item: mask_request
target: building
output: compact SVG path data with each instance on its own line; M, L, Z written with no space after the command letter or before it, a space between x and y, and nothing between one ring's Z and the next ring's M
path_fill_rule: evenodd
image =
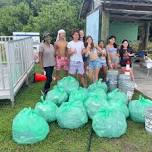
M139 33L139 26L142 27L141 30L140 40L141 40L142 47L144 50L147 46L149 35L150 22L152 21L152 0L84 0L80 14L81 19L82 18L86 18L86 34L88 35L92 35L94 39L96 42L100 39L102 39L106 41L110 34L111 35L115 35L117 38L118 43L120 43L123 39L127 39L130 41L136 41L138 37Z

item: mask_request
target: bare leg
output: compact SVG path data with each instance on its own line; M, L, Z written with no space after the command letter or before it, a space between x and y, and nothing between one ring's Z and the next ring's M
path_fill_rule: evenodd
M86 87L85 80L84 81L84 76L80 74L78 74L78 77L83 87Z
M56 70L56 81L60 80L61 79L60 74L61 76L61 70Z
M68 71L66 70L64 70L64 76L68 76Z
M108 67L104 66L102 67L103 75L103 80L106 81L107 68Z
M87 67L87 63L85 61L84 63L84 76L86 76Z
M90 70L89 68L89 72L88 76L90 81L93 82L93 70Z
M96 70L95 68L94 76L94 80L95 82L98 81L98 77L100 69L98 67Z
M131 80L134 81L135 80L134 75L132 68L131 67L130 72Z

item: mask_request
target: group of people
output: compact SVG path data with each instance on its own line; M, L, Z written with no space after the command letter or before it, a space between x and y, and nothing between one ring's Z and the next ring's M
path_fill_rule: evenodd
M101 77L106 82L106 77L107 69L116 69L120 68L123 73L127 64L130 64L130 68L132 64L131 62L131 58L134 54L132 49L129 45L128 40L123 40L120 47L117 46L116 41L116 36L110 36L107 44L105 47L105 42L101 40L96 45L93 41L93 39L90 35L86 37L83 30L74 30L72 33L72 41L67 42L66 37L66 33L63 29L58 31L58 34L54 45L51 44L51 37L49 33L45 33L43 41L40 46L39 51L39 58L41 67L46 74L47 80L44 87L44 93L47 93L50 87L51 82L54 69L55 67L55 76L56 80L60 80L61 72L63 70L65 76L70 75L79 78L81 85L85 87L87 86L86 81L87 76L91 82L95 82ZM132 69L130 69L130 74L133 81L134 77Z

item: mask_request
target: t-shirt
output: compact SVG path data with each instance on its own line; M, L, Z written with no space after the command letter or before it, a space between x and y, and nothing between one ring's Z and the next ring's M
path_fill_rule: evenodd
M52 44L50 44L50 47L49 47L43 43L41 45L40 43L39 52L42 52L43 54L42 58L43 60L43 67L45 67L54 66L55 64L55 52L54 48Z
M76 53L72 54L70 57L70 61L78 61L83 62L82 55L82 51L84 48L84 43L80 41L74 42L75 41L70 41L67 46L67 48L74 50L76 50Z
M133 52L132 48L130 46L127 50L123 49L121 49L119 50L120 60L120 64L122 65L126 65L126 64L129 60L130 65L131 63L131 58L132 57L128 56L127 52L128 53L132 54Z

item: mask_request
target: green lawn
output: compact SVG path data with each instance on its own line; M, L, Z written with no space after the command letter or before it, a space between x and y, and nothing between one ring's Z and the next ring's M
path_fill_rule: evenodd
M25 107L30 107L28 106L34 107L35 103L39 100L40 94L40 90L43 84L41 83L37 83L33 84L31 83L28 88L24 86L16 96L16 103L14 108L11 108L10 104L0 104L0 152L87 152L88 139L91 126L91 122L82 128L74 130L70 130L64 129L59 128L56 122L50 124L50 132L47 138L43 141L39 143L32 145L17 145L12 139L12 134L11 129L12 121L16 114ZM152 152L152 135L148 135L144 128L144 124L140 124L132 122L133 121L128 120L128 126L127 133L122 137L117 139L113 139L99 138L93 133L91 149L91 152ZM138 97L139 93L134 94L134 99Z

